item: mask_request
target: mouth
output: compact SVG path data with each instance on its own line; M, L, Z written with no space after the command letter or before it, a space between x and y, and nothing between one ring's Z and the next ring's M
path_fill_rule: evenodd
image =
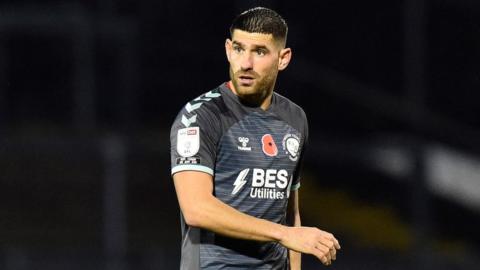
M255 77L251 75L240 75L238 77L240 84L246 86L250 86L254 83Z

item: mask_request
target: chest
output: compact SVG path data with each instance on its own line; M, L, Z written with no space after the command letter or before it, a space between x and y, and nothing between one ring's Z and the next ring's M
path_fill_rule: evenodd
M285 169L289 171L293 170L297 163L303 146L302 134L287 123L286 122L272 116L253 115L243 119L230 127L222 137L218 145L217 152L217 163L231 163L235 165L251 166L266 169Z

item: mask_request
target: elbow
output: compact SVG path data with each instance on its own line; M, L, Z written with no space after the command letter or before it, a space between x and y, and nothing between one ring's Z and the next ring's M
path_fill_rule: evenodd
M200 227L200 224L199 219L196 215L192 213L187 211L183 211L182 213L183 213L184 220L187 225L193 227Z
M207 228L207 227L211 226L212 219L215 219L214 213L218 212L215 207L216 201L212 195L191 198L181 201L180 205L183 217L186 224L193 227Z
M203 223L203 217L202 212L199 206L198 205L196 206L192 206L185 209L182 209L182 214L185 222L188 226L197 227L202 227Z

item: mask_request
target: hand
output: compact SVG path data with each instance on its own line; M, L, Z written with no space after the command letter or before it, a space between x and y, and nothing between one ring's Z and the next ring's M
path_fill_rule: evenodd
M332 260L336 260L336 252L341 248L337 239L330 233L311 227L287 227L286 232L283 238L280 242L283 245L288 248L303 253L315 255L324 265L331 265Z

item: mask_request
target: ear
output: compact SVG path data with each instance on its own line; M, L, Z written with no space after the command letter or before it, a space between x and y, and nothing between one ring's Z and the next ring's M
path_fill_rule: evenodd
M290 62L292 55L292 50L289 48L285 48L280 51L279 58L278 70L281 71L285 69L288 65Z
M232 42L231 40L227 38L225 42L225 49L227 58L230 63L230 57L232 49Z

